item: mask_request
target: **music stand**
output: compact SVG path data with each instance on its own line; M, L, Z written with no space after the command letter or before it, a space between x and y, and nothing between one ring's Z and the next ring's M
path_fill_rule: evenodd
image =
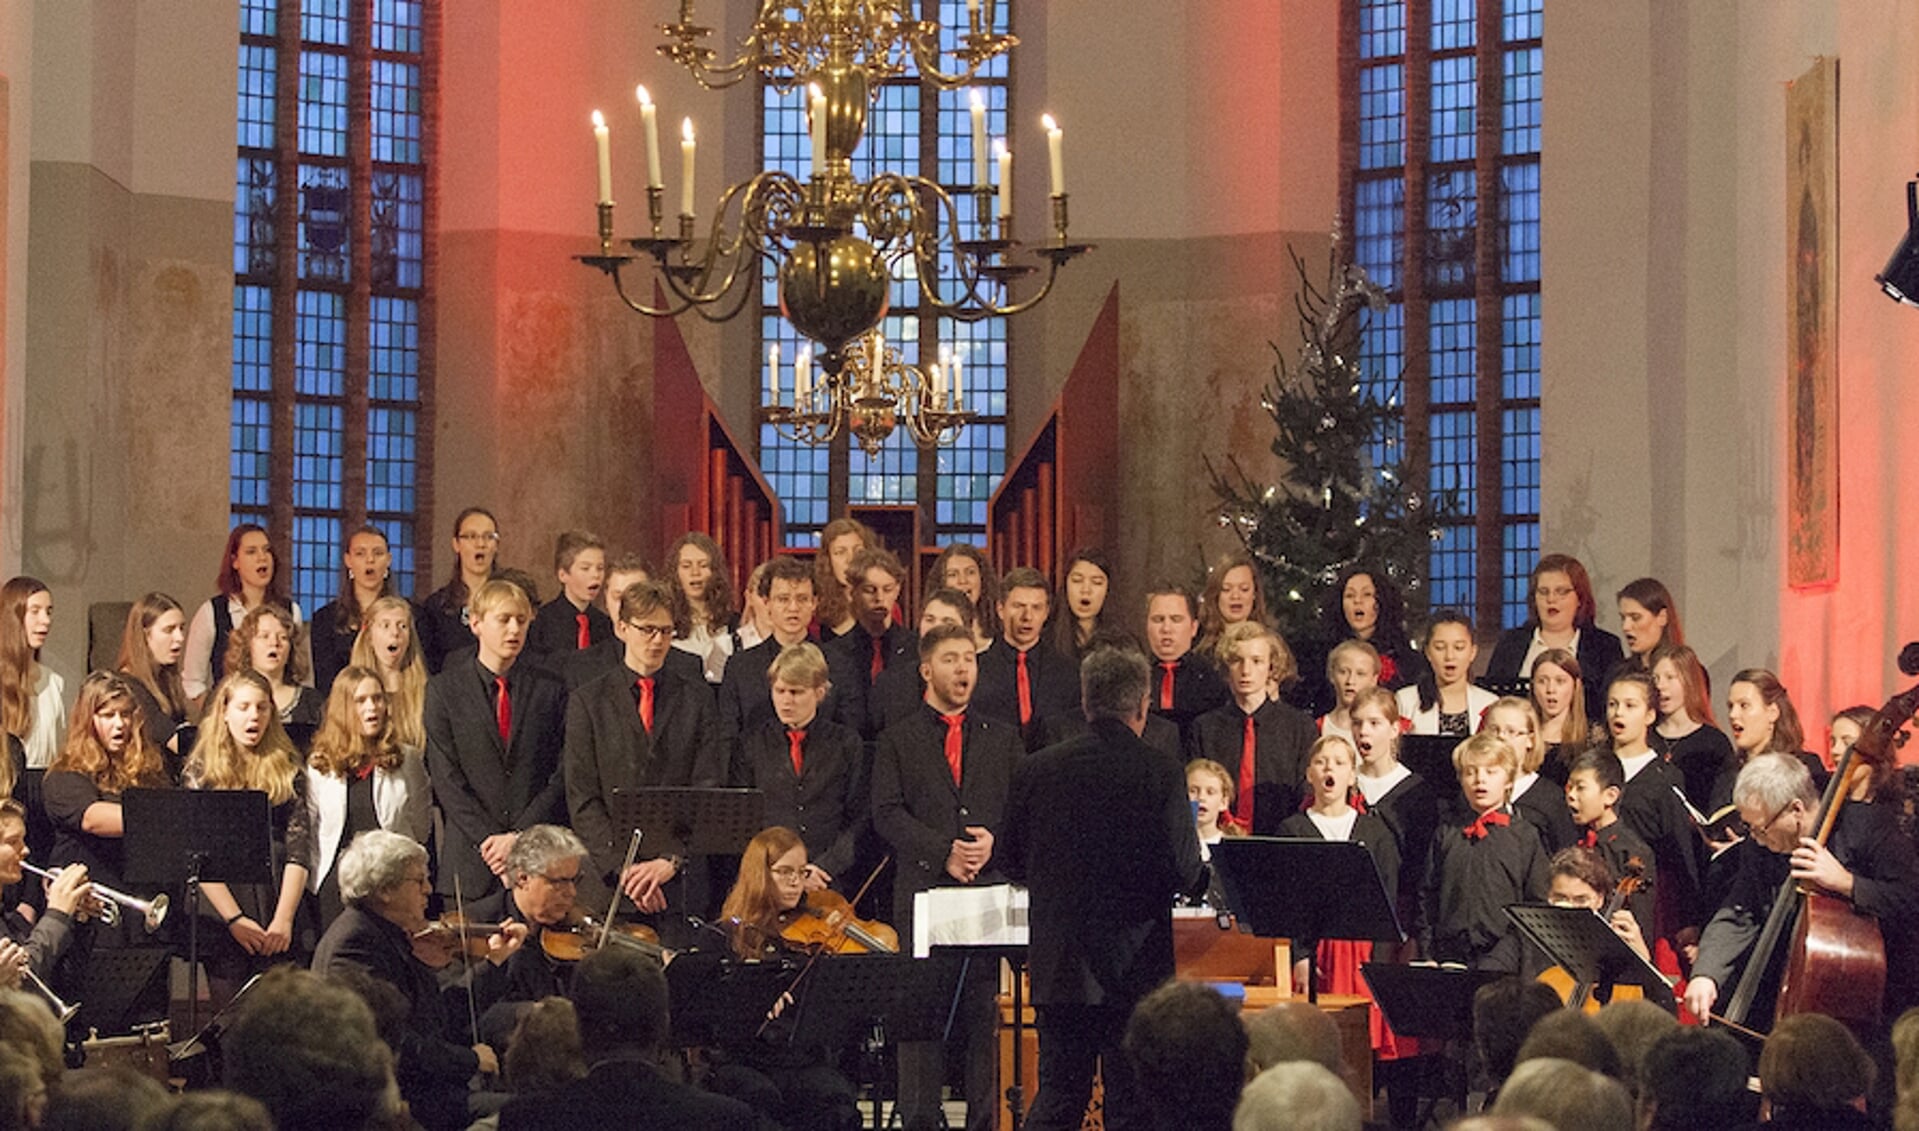
M1677 1014L1677 1004L1670 985L1659 971L1631 949L1603 918L1588 908L1516 903L1505 908L1507 916L1543 951L1577 982L1608 989L1617 984L1639 985L1646 998L1667 1011Z
M963 964L948 953L925 959L879 954L832 956L818 962L802 984L791 1044L841 1048L862 1028L874 1020L884 1022L889 1041L943 1041L947 1033L950 1011L949 1004L957 993Z
M1366 846L1360 842L1294 838L1243 837L1223 839L1212 848L1212 862L1241 925L1259 937L1370 940L1404 938L1388 893ZM1305 949L1309 1001L1317 1004L1315 946Z
M273 877L271 849L271 808L265 792L250 790L130 789L123 794L124 844L130 884L186 887L189 941L188 1029L198 1030L198 961L199 895L202 882L271 884Z
M79 1007L70 1031L118 1036L133 1032L135 1026L167 1018L166 984L172 953L166 946L140 946L113 948L94 946L88 955L82 977ZM159 1005L157 1016L152 1010L153 1003Z
M643 829L645 849L653 856L739 855L747 843L765 827L765 795L761 790L684 787L647 787L614 790L608 806L615 827L622 830Z
M1405 965L1388 963L1363 963L1360 970L1375 1000L1395 1033L1409 1037L1443 1040L1468 1040L1473 1032L1472 1011L1474 997L1480 987L1510 975L1491 971L1475 971L1457 966Z

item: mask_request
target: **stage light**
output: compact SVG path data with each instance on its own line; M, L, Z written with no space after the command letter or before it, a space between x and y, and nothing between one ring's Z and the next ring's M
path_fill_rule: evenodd
M1907 305L1919 306L1919 181L1909 181L1907 186L1908 230L1881 272L1874 278L1883 291L1894 300Z

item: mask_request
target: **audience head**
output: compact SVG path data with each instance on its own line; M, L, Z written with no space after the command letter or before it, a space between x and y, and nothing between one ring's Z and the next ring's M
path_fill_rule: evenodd
M1149 667L1141 655L1115 649L1096 649L1088 653L1081 665L1082 706L1088 720L1109 718L1132 722L1144 720L1150 681Z
M1739 1041L1718 1027L1677 1027L1653 1040L1645 1052L1637 1073L1639 1126L1647 1131L1714 1131L1745 1126L1754 1121L1753 1098L1747 1088L1749 1057Z
M1842 1023L1824 1014L1798 1013L1778 1021L1763 1045L1757 1066L1762 1099L1775 1121L1789 1114L1800 1119L1846 1109L1861 1109L1876 1074L1873 1062L1849 1029Z
M1491 1110L1496 1115L1530 1115L1544 1120L1557 1131L1615 1131L1633 1126L1633 1108L1624 1086L1615 1079L1569 1060L1541 1056L1521 1063L1506 1082Z
M43 998L35 993L16 989L0 989L0 1082L9 1085L0 1091L0 1126L35 1127L64 1071L64 1030Z
M233 1092L218 1090L201 1090L170 1097L157 1109L149 1112L137 1125L136 1131L276 1131L271 1115L258 1100Z
M577 965L572 992L583 1049L589 1063L616 1051L629 1050L651 1055L660 1047L668 1031L667 985L660 965L650 957L627 948L607 947L588 955Z
M1340 1033L1336 1024L1322 1009L1302 1001L1284 1001L1256 1013L1241 1014L1248 1037L1248 1062L1251 1076L1286 1062L1303 1061L1317 1064L1337 1075L1345 1073Z
M1582 1011L1560 1008L1537 1020L1521 1045L1516 1057L1517 1066L1538 1058L1555 1058L1569 1061L1616 1079L1622 1075L1621 1062L1617 1051L1593 1018Z
M280 583L272 540L264 527L253 523L239 523L229 530L215 587L221 595L230 598L242 598L249 589L271 600L284 600L284 585ZM31 581L20 577L0 588L0 607L12 612L14 604L13 581Z
M892 551L876 547L870 547L856 552L848 568L848 584L851 594L854 615L869 634L877 636L883 632L891 622L893 611L898 602L906 577L904 569Z
M1737 673L1728 687L1728 729L1733 744L1743 758L1765 753L1798 753L1804 746L1803 727L1788 692L1776 675L1764 669L1750 668Z
M39 1131L133 1131L149 1116L165 1109L169 1099L166 1090L151 1077L121 1065L109 1067L85 1067L67 1071L51 1093Z
M1360 1131L1363 1124L1360 1109L1352 1092L1336 1073L1321 1064L1307 1061L1292 1061L1269 1067L1244 1087L1232 1120L1233 1131Z
M1717 723L1711 707L1710 676L1694 651L1687 645L1667 643L1659 646L1647 657L1657 696L1657 709L1662 718L1673 717L1682 712L1693 722L1716 727Z
M1632 581L1617 592L1616 600L1621 620L1623 640L1630 656L1643 662L1655 648L1664 643L1681 644L1685 643L1679 615L1671 594L1663 583L1649 576Z
M1537 981L1514 976L1487 983L1475 992L1472 1009L1473 1032L1482 1063L1493 1080L1502 1080L1511 1073L1517 1061L1519 1048L1537 1021L1563 1008L1563 1003L1551 988Z
M1784 754L1762 754L1749 759L1734 782L1733 799L1754 840L1775 853L1787 854L1797 847L1801 837L1811 835L1817 820L1819 793L1808 768L1796 757Z
M522 1015L507 1045L502 1066L508 1089L519 1095L552 1093L585 1076L587 1071L576 1009L571 1001L563 997L551 996L532 1004Z
M1139 1001L1124 1031L1123 1048L1134 1070L1137 1089L1156 1126L1162 1128L1223 1128L1230 1125L1243 1083L1248 1038L1234 1006L1210 987L1188 982L1168 982Z
M1578 559L1569 555L1555 553L1542 556L1535 565L1530 578L1529 626L1558 635L1576 628L1581 629L1593 626L1596 618L1596 600L1588 572Z
M263 1103L281 1131L336 1131L385 1123L397 1102L392 1054L377 1034L372 1013L359 997L306 971L285 966L267 973L248 995L221 1042L226 1086Z
M1189 588L1177 582L1163 581L1149 588L1146 595L1146 640L1154 658L1161 662L1178 661L1191 650L1199 629L1197 600Z
M1678 1028L1678 1021L1672 1014L1643 998L1611 1001L1592 1017L1599 1029L1612 1044L1619 1059L1622 1080L1636 1097L1640 1089L1640 1073L1647 1051L1655 1041Z
M1919 1007L1907 1010L1893 1025L1891 1035L1895 1068L1896 1102L1894 1121L1896 1131L1919 1131Z

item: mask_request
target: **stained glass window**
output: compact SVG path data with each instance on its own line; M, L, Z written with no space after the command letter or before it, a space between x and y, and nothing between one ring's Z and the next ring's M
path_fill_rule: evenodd
M420 341L428 333L426 127L434 102L424 78L439 19L440 0L301 0L296 45L281 42L283 6L275 0L241 0L235 209L230 509L233 521L261 522L273 532L296 599L310 613L338 595L342 535L365 522L384 530L392 543L395 586L409 594L428 563L413 537L430 454L422 441L431 375Z

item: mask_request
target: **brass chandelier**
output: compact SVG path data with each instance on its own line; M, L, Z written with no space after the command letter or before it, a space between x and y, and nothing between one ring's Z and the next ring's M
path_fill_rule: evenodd
M883 171L862 182L853 173L852 156L864 139L867 113L883 80L911 72L944 91L960 88L1019 41L994 29L997 0L968 0L968 28L956 36L952 71L942 69L939 23L914 14L927 0L764 0L737 57L722 63L706 43L714 29L693 22L694 0L681 0L677 21L664 25L660 53L682 65L707 89L722 89L757 74L782 94L803 89L813 170L805 182L773 169L726 188L701 237L692 185L694 138L689 118L682 134L682 190L676 231L666 232L655 108L640 87L648 166L647 231L616 252L606 125L595 112L600 167L599 254L577 258L609 275L622 302L641 314L668 318L690 310L713 323L736 317L756 293L761 259L774 268L781 312L816 347L795 360L792 403L782 403L778 355L770 357L766 419L796 441L823 445L848 428L875 454L899 418L922 447L950 441L970 418L956 368L906 366L877 334L896 271L916 278L926 301L938 314L966 322L1021 313L1045 300L1063 266L1092 248L1070 242L1059 127L1046 117L1051 183L1051 234L1033 250L1035 262L1015 262L1023 246L1013 238L1011 154L998 145L998 187L989 182L984 105L973 99L973 185L973 219L963 222L956 196L928 177ZM667 298L657 305L631 295L624 270L643 257L650 259ZM1044 281L1017 296L1014 285L1039 271L1045 265Z

